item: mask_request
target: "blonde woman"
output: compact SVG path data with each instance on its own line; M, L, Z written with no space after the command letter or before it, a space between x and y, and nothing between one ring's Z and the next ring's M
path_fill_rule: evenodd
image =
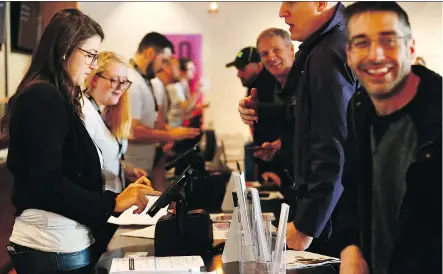
M128 78L128 66L124 60L113 52L103 52L99 54L97 68L89 74L85 84L84 101L83 109L85 125L91 137L102 152L104 160L104 175L106 180L105 189L110 190L116 193L120 193L125 187L125 183L126 179L132 183L142 176L147 176L146 172L140 169L124 166L123 162L124 158L124 154L127 148L127 140L130 136L131 132L131 118L129 106L128 90L132 83Z

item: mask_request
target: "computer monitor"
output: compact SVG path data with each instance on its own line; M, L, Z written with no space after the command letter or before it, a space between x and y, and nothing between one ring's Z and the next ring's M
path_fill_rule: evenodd
M192 176L193 170L190 164L181 175L177 177L177 178L159 198L151 207L147 212L148 216L154 217L160 209L168 205L172 202L178 199L180 194L185 187L187 183Z

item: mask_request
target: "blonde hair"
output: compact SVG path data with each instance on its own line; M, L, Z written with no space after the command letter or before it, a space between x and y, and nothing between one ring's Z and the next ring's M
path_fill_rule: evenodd
M128 139L131 135L131 119L129 97L128 91L124 91L120 98L118 103L115 105L106 106L106 109L103 114L103 118L105 122L110 128L112 134L119 139ZM104 72L109 68L111 64L115 63L122 64L128 66L127 62L124 61L124 59L113 52L100 52L97 63L97 69L92 71L88 76L85 83L86 88L84 93L89 93L93 90L92 83L97 74Z

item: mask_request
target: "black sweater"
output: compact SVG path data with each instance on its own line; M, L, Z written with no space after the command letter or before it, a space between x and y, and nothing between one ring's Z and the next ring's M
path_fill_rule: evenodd
M81 119L78 115L74 114L72 106L55 86L47 82L39 82L28 87L11 101L11 113L9 131L10 136L7 166L14 176L14 183L13 202L16 208L16 215L20 215L23 210L33 208L56 213L76 221L91 228L94 238L100 242L99 238L104 228L108 226L105 221L114 213L116 193L103 190L103 182L98 152Z

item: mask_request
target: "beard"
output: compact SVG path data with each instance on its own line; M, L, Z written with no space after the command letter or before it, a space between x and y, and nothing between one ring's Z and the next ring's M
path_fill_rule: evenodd
M381 93L370 93L370 95L380 101L389 99L398 94L402 91L406 84L406 83L408 76L409 75L404 75L402 79L389 90L389 91Z
M249 87L248 82L248 80L244 78L241 78L241 82L243 87Z
M253 75L248 79L244 79L244 82L242 79L242 82L243 86L248 88L251 87L251 86L254 82L256 79L258 75L259 74L255 74Z
M156 74L154 70L154 62L150 62L147 66L146 71L146 76L148 79L152 79L155 78L155 74Z

